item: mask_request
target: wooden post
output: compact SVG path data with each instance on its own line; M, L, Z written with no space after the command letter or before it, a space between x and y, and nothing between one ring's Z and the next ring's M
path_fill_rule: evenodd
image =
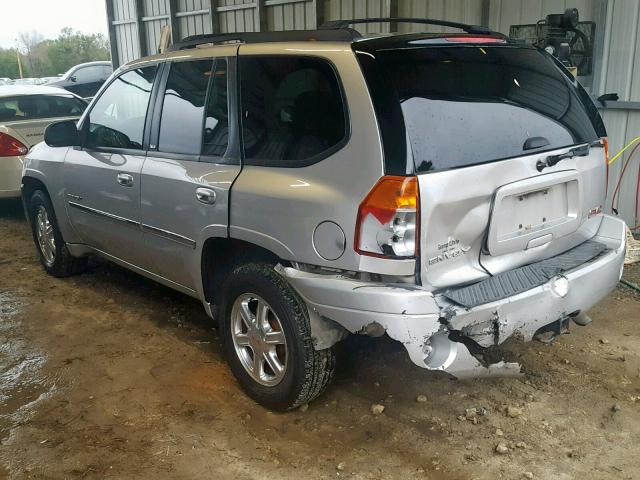
M23 72L21 59L19 50L20 49L16 48L17 61L19 70L20 79L24 78L23 77Z

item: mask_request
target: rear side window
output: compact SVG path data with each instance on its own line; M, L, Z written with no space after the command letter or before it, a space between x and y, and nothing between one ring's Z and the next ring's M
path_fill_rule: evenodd
M397 144L404 143L404 155L411 158L415 172L443 170L525 155L592 141L599 137L593 113L583 101L579 91L546 54L534 49L503 46L442 46L380 51L376 53L379 74L387 78L368 81L370 88L387 84L392 91L393 99L386 107L376 106L378 116L385 115L399 104L400 111L396 118L399 122L389 122L388 127L406 131L406 139L401 140L396 136ZM532 137L543 137L545 145L536 149L525 148L525 142ZM396 173L406 173L406 167L398 166Z
M90 122L87 146L91 148L107 147L106 148L142 149L145 120L151 92L156 71L156 65L144 68L132 70L122 74L109 84L93 106L90 112Z
M172 64L168 78L165 91L161 117L158 150L163 152L199 155L202 141L203 123L207 87L212 71L213 64L212 59L207 60L178 62Z
M79 69L72 75L77 83L88 83L97 82L101 80L103 76L103 67L99 66L89 66L87 67L83 67Z
M38 95L21 96L0 98L0 121L8 122L59 117L76 116L80 116L85 109L87 104L83 101L74 97L68 96Z
M273 57L240 57L241 107L242 128L245 160L248 165L258 165L274 167L300 167L315 163L340 148L346 139L345 107L337 77L331 65L327 62L318 58L285 56Z
M220 157L224 155L227 149L229 133L228 103L227 64L225 59L217 59L214 68L211 78L207 100L206 114L204 126L203 143L202 155Z

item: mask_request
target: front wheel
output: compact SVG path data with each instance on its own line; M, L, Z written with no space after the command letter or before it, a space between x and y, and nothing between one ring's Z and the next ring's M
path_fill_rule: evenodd
M34 241L38 250L41 263L47 272L55 277L65 277L79 272L86 266L86 258L76 258L71 255L62 237L51 201L46 193L37 189L32 195L29 202L29 214Z
M226 278L222 300L223 328L225 351L230 367L244 391L259 404L274 410L289 410L308 402L319 395L332 380L335 369L335 357L333 349L314 350L307 309L303 301L284 279L270 265L263 263L249 263L236 267Z

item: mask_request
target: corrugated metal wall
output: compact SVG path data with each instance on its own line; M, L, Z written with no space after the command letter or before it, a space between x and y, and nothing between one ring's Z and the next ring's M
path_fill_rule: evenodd
M550 13L562 13L568 8L578 8L580 15L580 20L587 21L593 20L594 4L599 0L490 0L490 9L489 24L490 28L506 33L508 33L511 25L535 23Z
M115 34L115 38L111 38L111 42L116 43L118 52L117 63L120 64L125 63L141 56L142 52L140 51L138 38L139 38L138 26L136 20L136 4L135 0L108 0L112 3L113 21L113 30Z
M435 1L413 0L407 0L398 3L398 16L403 17L419 17L461 22L471 24L482 24L482 0L439 0ZM412 24L400 24L399 31L403 32L426 31L420 25ZM447 31L447 28L434 26L427 31L440 32Z
M493 29L507 33L511 25L533 23L551 13L560 13L569 7L578 7L582 20L592 20L597 23L596 34L599 39L594 78L582 79L588 87L593 82L593 92L600 94L607 92L618 92L621 101L640 103L640 0L106 0L109 17L113 57L118 65L147 54L156 53L162 27L170 24L174 38L183 38L190 35L217 32L272 30L312 29L325 20L398 16L432 18L476 24L486 23ZM628 141L640 135L640 111L618 103L619 108L602 110L609 133L611 151L616 152ZM636 181L639 161L635 160L621 183L619 209L622 217L630 224L634 223ZM610 197L620 174L626 156L611 166L609 192ZM387 32L389 25L375 23L359 29L368 33ZM399 30L405 32L426 30L418 25L400 25ZM443 31L438 27L429 27L429 31ZM612 203L609 197L607 208Z
M273 31L292 30L300 30L316 28L317 22L316 17L315 2L304 0L291 0L287 2L275 1L267 1L265 3L268 29Z
M640 102L640 0L610 0L607 7L605 35L600 77L602 78L599 93L612 92L618 93L621 101ZM640 109L606 109L603 114L609 135L611 152L617 152L628 142L640 135ZM637 179L640 174L640 151L631 161L620 187L618 208L620 215L632 228L640 219L635 219ZM626 154L614 163L610 169L609 197L611 197L615 185L620 177L623 165L631 152L630 148ZM608 207L612 204L609 198Z

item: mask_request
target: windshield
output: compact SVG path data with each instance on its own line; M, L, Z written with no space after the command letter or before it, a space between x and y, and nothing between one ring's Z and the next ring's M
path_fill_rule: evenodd
M592 141L599 138L598 123L593 120L598 114L585 96L555 64L549 56L535 49L494 46L455 46L421 47L376 51L376 72L365 67L365 74L386 77L378 80L379 87L385 84L394 93L386 99L400 106L397 117L387 122L397 127L404 125L404 154L416 173L461 167L520 156ZM382 107L378 101L376 109L379 117Z

